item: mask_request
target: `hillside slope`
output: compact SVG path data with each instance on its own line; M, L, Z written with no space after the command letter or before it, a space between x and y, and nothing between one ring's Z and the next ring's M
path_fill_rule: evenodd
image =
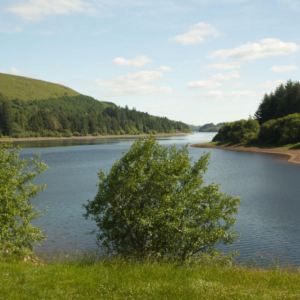
M78 136L96 135L151 134L162 133L189 132L191 131L186 124L170 120L165 117L156 117L143 112L139 112L134 109L122 108L110 102L99 101L91 97L80 94L72 90L62 86L38 80L13 75L0 74L0 135L18 138L37 137L59 137L63 136L70 137L73 135Z
M11 75L0 73L0 91L6 98L10 99L29 100L41 99L56 98L64 96L76 96L81 94L69 88L62 85L48 82L40 80L29 78L21 76Z

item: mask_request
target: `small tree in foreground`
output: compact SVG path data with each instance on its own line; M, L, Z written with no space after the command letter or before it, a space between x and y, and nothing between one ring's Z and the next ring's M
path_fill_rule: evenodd
M178 150L175 146L166 147L159 145L154 137L137 139L129 151L122 158L115 163L108 174L104 174L101 169L99 175L99 190L94 200L85 205L86 211L85 218L91 217L95 220L99 230L97 234L98 243L110 252L116 253L128 256L135 255L141 257L151 256L160 257L174 257L184 260L198 253L213 253L217 243L231 244L238 235L230 229L237 220L231 215L236 214L240 199L218 193L218 185L211 184L204 187L203 175L207 169L209 154L205 154L192 166L187 145Z
M32 253L33 245L45 239L41 229L31 225L30 221L42 215L41 212L36 209L31 203L30 199L36 197L39 191L44 189L44 184L38 186L31 183L36 177L48 168L46 164L39 161L39 153L30 159L19 159L20 148L14 148L11 142L0 143L0 258L8 255L12 255L16 254L21 256Z

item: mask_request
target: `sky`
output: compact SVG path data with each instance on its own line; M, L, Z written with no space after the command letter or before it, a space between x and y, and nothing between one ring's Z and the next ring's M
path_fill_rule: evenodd
M98 100L113 102L119 106L133 108L157 116L165 116L171 120L182 121L188 124L199 125L247 119L254 114L265 93L269 93L275 90L277 86L290 80L299 82L300 68L300 0L294 0L100 0L0 0L0 72L34 78L65 85L83 94L91 96Z

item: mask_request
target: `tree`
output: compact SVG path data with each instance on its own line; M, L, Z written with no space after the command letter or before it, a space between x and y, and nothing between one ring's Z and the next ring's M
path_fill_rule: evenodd
M36 197L39 191L43 190L46 185L36 185L32 183L36 176L48 168L44 162L39 162L39 153L30 159L19 159L20 148L14 148L11 142L0 143L0 257L16 254L23 255L32 253L33 245L45 239L41 229L31 225L30 221L41 216L41 212L36 209L31 203L30 199Z
M10 101L7 100L3 102L2 107L2 112L0 115L0 116L2 120L2 126L3 134L9 136L11 136L12 132L13 116L13 114Z
M153 256L158 257L175 257L183 260L202 252L214 254L216 243L232 244L239 234L230 230L237 219L231 216L237 213L237 208L240 203L239 199L219 193L217 185L212 184L204 186L203 175L207 169L209 154L205 154L192 166L187 145L178 150L175 146L166 147L158 144L157 140L153 137L136 139L129 152L123 155L121 159L115 162L109 173L105 174L100 169L99 178L99 189L95 199L84 205L86 209L85 217L96 221L98 228L97 236L98 244L103 246L106 251L126 255L135 255L139 257Z

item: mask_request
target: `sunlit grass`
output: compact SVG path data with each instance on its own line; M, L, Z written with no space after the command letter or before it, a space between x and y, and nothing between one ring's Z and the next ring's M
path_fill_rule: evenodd
M197 263L181 264L173 262L130 261L122 259L100 259L95 256L78 255L80 256L66 256L56 257L44 264L36 265L29 263L4 262L0 263L0 299L300 299L300 268L286 266L266 269L241 265L222 260L203 260Z
M10 99L14 99L17 98L21 100L29 100L42 99L55 98L63 96L67 94L69 96L75 96L79 95L79 93L67 87L61 85L48 82L40 80L20 76L5 74L0 73L0 90L2 94Z

